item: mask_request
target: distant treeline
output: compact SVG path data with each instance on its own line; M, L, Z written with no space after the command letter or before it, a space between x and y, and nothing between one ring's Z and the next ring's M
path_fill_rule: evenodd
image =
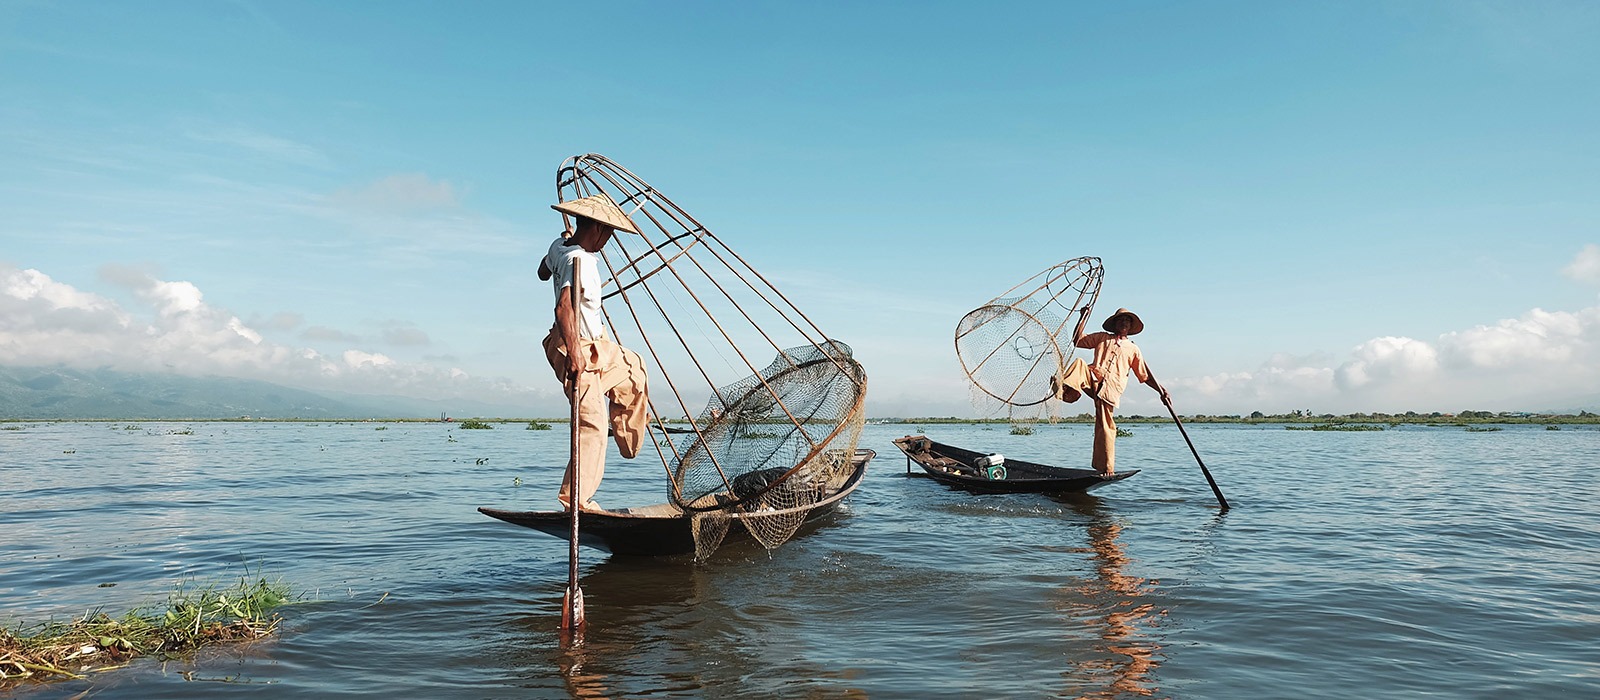
M1387 413L1315 414L1308 411L1296 411L1285 414L1265 414L1259 411L1247 415L1227 414L1211 415L1205 414L1179 415L1185 423L1281 424L1429 424L1452 425L1491 424L1600 424L1600 414L1589 412L1548 414L1544 413L1470 411L1456 413ZM199 422L267 422L349 424L372 423L437 423L462 427L481 427L485 424L566 424L568 418L490 418L480 417L442 420L437 418L263 418L240 417L183 419L165 418L136 418L39 419L0 418L0 423L56 423L60 422L113 423L159 422L168 423ZM1044 418L887 417L869 418L868 422L876 424L976 424L1091 423L1095 420L1092 413L1085 412L1074 415ZM1168 415L1149 416L1134 414L1116 416L1117 423L1163 423L1172 421ZM678 418L663 421L668 425L689 425L689 420ZM779 424L787 422L779 419L749 422Z
M1474 424L1600 424L1600 414L1588 412L1552 414L1520 412L1469 411L1457 413L1421 413L1410 411L1403 413L1387 413L1315 414L1308 411L1295 411L1284 414L1265 414L1259 411L1246 415L1179 415L1185 423L1279 424L1283 423L1332 424L1360 423L1465 425ZM874 419L874 422L926 424L1003 424L1057 422L1076 423L1093 423L1093 414L1085 412L1076 415L1047 418L985 418L929 417ZM1172 421L1168 415L1147 416L1135 414L1117 416L1117 423L1159 423Z

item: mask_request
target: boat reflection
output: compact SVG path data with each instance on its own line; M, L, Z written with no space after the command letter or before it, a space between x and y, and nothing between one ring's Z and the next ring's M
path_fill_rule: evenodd
M1091 555L1095 576L1082 578L1066 592L1063 611L1071 621L1090 624L1097 638L1091 639L1087 653L1069 654L1070 669L1066 675L1072 685L1070 696L1084 698L1112 698L1156 695L1159 691L1153 674L1161 659L1161 648L1153 629L1167 613L1149 600L1154 582L1127 572L1131 560L1117 540L1123 528L1118 516L1104 505L1100 498L1084 494L1063 494L1053 498L1067 506L1085 523L1088 547L1082 551Z

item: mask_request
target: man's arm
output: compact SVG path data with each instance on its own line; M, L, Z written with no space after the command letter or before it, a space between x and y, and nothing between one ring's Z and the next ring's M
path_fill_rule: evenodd
M1074 330L1072 338L1074 345L1077 345L1078 341L1082 338L1083 334L1091 308L1090 306L1085 306L1079 312L1079 320Z
M555 310L556 322L567 356L569 375L574 382L577 374L585 369L585 359L580 352L581 346L577 310L573 302L574 291L578 289L580 277L578 267L581 261L573 260L573 283L561 289L557 299Z
M1156 379L1153 373L1150 372L1144 360L1142 353L1141 351L1133 360L1137 363L1134 367L1136 377L1142 375L1141 382L1155 390L1160 396L1162 403L1170 406L1171 402L1169 393Z

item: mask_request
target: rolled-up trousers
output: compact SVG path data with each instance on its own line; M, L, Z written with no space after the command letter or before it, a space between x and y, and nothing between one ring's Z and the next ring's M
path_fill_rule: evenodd
M574 396L575 383L570 380L565 345L553 327L543 342L547 358L558 380L562 382L568 399L578 406L578 477L580 505L590 503L604 475L605 446L608 424L622 457L630 459L637 455L648 427L648 401L647 376L641 359L637 354L607 339L580 339L580 351L588 355L580 395ZM573 462L570 458L558 497L565 503L570 503L570 487Z
M1093 440L1092 465L1095 470L1104 473L1114 472L1115 444L1117 427L1113 417L1113 409L1102 401L1094 400L1095 412L1095 430ZM1099 392L1102 383L1095 380L1088 370L1087 364L1080 358L1075 358L1058 379L1059 386L1070 387L1080 392L1088 391Z

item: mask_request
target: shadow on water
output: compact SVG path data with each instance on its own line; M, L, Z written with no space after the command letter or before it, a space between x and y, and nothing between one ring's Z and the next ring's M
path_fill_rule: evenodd
M694 563L690 555L663 557L614 556L584 549L584 558L600 562L587 570L579 581L584 594L587 624L577 643L567 643L557 632L564 579L541 582L536 596L550 603L513 619L511 633L525 650L512 660L519 676L536 687L548 688L554 674L568 695L578 698L633 697L644 695L692 696L711 691L743 694L751 671L767 666L760 643L752 641L750 627L759 623L762 606L770 603L758 592L764 585L779 585L765 577L786 571L780 556L747 538L727 541L706 561ZM805 524L798 537L840 526L849 515L837 512Z
M1153 601L1153 587L1158 583L1127 572L1133 562L1118 539L1123 527L1120 516L1096 496L1076 493L1055 495L1050 498L1067 506L1085 525L1087 549L1094 576L1075 577L1060 590L1058 608L1069 625L1086 625L1092 635L1085 653L1068 654L1068 667L1062 676L1069 683L1063 695L1085 698L1111 698L1154 695L1159 691L1154 673L1162 658L1160 638L1155 629L1169 612Z

